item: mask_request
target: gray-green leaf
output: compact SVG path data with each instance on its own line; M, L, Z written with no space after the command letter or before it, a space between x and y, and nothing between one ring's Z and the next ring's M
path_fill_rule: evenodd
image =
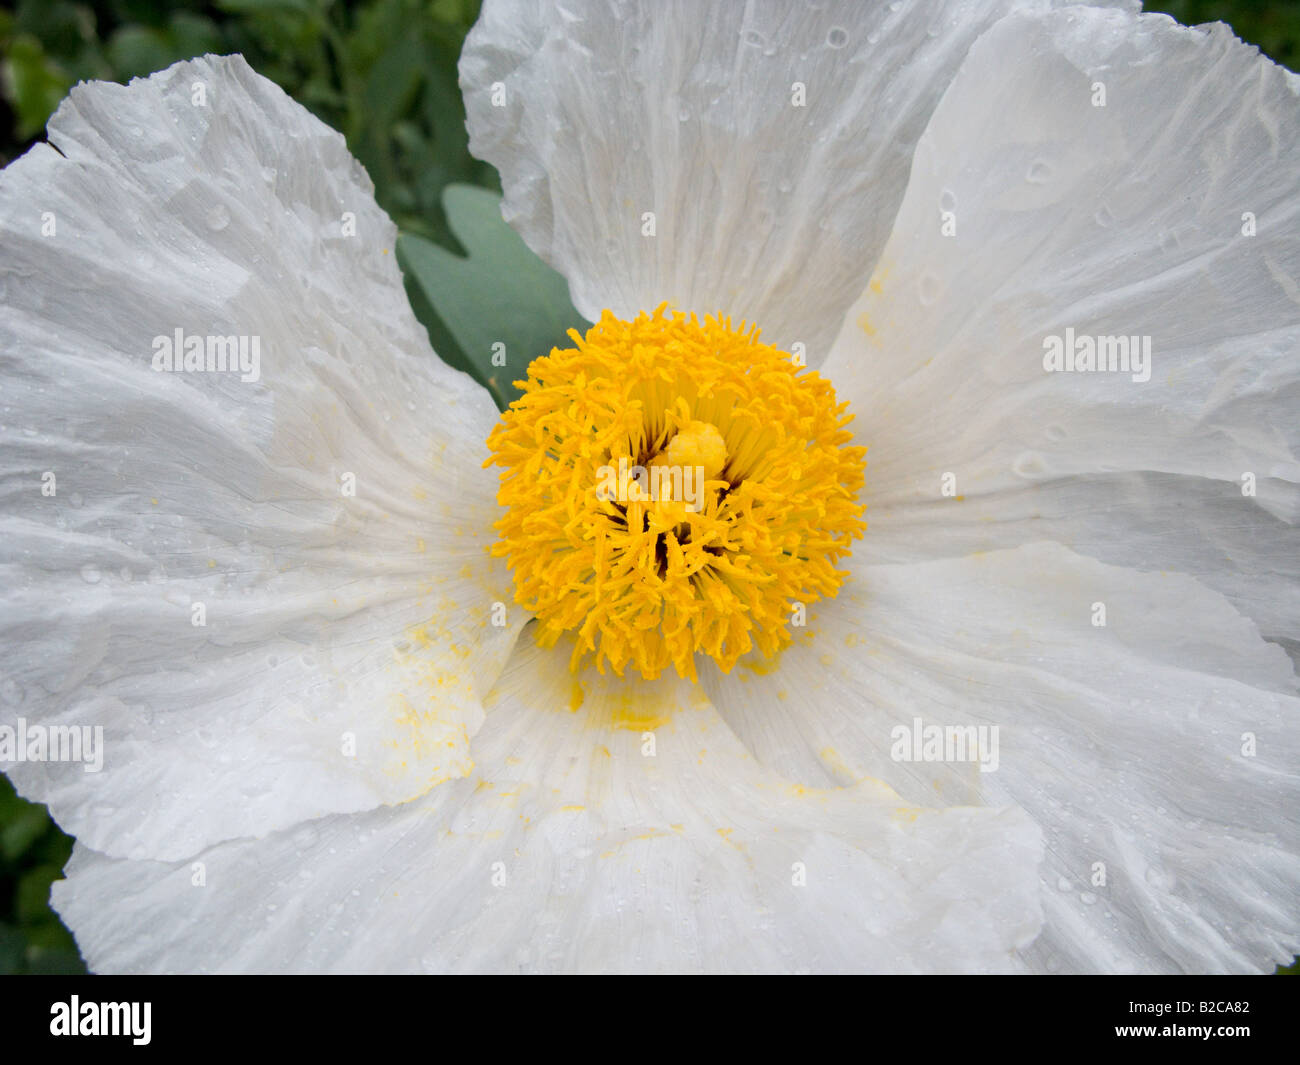
M534 255L500 215L500 196L490 191L458 183L444 189L443 204L451 230L468 254L462 258L417 235L405 234L398 239L397 253L415 313L426 327L435 350L449 364L463 370L486 386L502 410L519 394L511 382L524 378L528 363L557 346L569 346L568 329L584 332L590 325L572 306L564 278Z

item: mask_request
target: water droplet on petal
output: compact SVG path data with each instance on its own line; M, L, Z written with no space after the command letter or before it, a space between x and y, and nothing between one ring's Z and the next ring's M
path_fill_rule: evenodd
M1026 176L1026 181L1030 183L1039 184L1047 182L1052 177L1052 168L1048 163L1042 160L1036 160L1030 166Z
M228 208L224 204L218 203L208 213L206 221L210 230L215 231L220 231L225 229L229 225L231 218Z
M1034 479L1042 475L1046 470L1046 465L1041 455L1035 452L1024 452L1014 462L1012 468L1014 473L1026 479Z

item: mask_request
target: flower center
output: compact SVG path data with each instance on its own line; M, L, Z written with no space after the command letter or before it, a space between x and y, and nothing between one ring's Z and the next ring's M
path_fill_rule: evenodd
M830 382L795 365L789 354L759 341L758 329L733 329L729 320L668 313L661 307L628 323L606 311L585 337L570 331L577 348L555 350L531 362L521 398L513 402L489 437L490 464L504 467L497 501L506 509L492 553L506 558L514 575L516 600L538 619L538 641L547 647L568 631L576 638L570 667L577 670L588 655L621 675L629 667L651 679L671 664L681 676L696 678L694 655L709 654L725 672L754 647L769 657L789 643L808 603L836 595L846 575L834 566L865 528L856 496L863 483L865 448L849 446L847 403L837 404Z

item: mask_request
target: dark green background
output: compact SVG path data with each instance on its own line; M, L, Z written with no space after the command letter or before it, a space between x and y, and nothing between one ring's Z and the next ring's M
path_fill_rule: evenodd
M500 188L493 168L469 157L455 65L465 34L477 15L478 0L365 0L351 4L328 0L20 0L12 10L0 10L0 165L9 162L42 136L45 122L71 85L82 79L125 81L206 52L244 54L252 66L345 135L350 148L375 181L377 199L404 233L419 235L460 253L443 212L442 191L453 182ZM0 973L84 972L71 936L48 907L49 887L70 855L72 841L51 822L44 807L18 798L6 778L0 775ZM1294 0L1185 0L1146 7L1167 12L1186 24L1222 20L1231 24L1239 35L1293 70L1300 66L1300 4ZM436 349L456 365L455 343L417 295L416 308L434 336Z

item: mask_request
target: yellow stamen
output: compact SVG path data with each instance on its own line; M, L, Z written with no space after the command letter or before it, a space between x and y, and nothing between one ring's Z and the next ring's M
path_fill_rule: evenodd
M814 372L796 368L789 354L759 341L758 329L732 329L729 319L666 313L663 306L628 323L606 311L585 337L570 331L575 346L532 361L522 392L489 436L490 464L504 467L497 501L506 509L492 553L507 558L514 575L516 600L538 619L538 641L549 647L566 631L576 638L570 667L577 670L587 655L621 675L629 667L651 679L671 664L681 676L695 678L696 653L712 656L725 672L754 647L770 657L791 640L788 624L797 605L835 596L846 575L834 566L865 528L856 496L863 483L864 447L849 446L847 403L837 404L831 384Z

